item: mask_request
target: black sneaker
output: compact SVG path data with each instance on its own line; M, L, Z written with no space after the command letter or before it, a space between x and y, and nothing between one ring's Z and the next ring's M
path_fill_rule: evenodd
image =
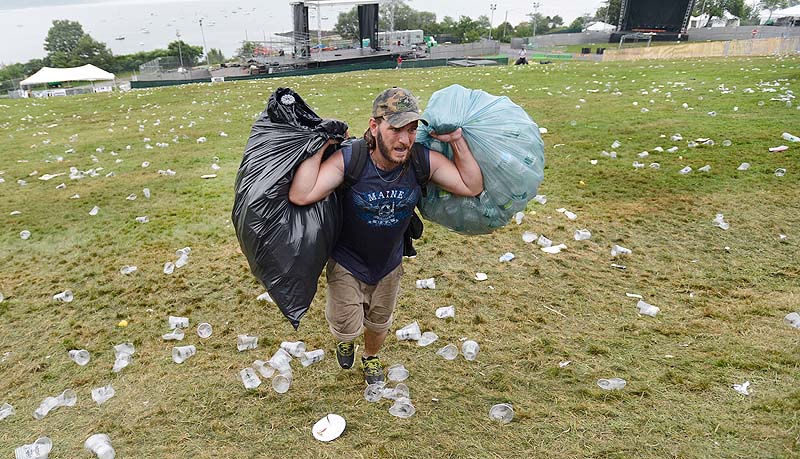
M365 376L365 380L368 385L384 382L385 380L382 364L377 356L371 356L366 358L362 357L362 361L361 365Z
M338 363L342 369L349 369L353 366L354 362L354 352L355 350L353 342L338 342L336 346L336 355Z

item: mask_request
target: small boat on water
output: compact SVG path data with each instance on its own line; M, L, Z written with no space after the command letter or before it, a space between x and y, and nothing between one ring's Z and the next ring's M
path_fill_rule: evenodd
M115 37L114 39L117 40L125 40L125 36L120 35L120 36Z

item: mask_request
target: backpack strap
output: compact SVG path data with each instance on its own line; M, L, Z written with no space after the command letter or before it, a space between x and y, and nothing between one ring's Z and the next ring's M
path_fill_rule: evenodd
M352 152L350 160L344 172L344 180L340 188L347 189L356 183L360 177L367 160L368 152L366 145L366 143L363 138L352 140L351 144Z
M411 165L414 171L417 182L421 188L422 197L427 197L427 186L430 179L430 165L429 156L427 161L424 154L425 147L417 142L413 144L411 158Z

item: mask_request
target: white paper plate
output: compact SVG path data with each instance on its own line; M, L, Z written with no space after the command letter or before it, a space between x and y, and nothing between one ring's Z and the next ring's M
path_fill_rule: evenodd
M345 430L346 422L344 418L335 414L329 414L316 422L312 429L312 433L315 438L320 441L327 442L334 440L340 436L343 432Z

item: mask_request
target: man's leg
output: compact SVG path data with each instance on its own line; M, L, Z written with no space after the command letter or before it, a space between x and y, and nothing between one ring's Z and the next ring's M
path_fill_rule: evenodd
M345 369L352 367L355 357L354 340L361 334L363 327L363 296L361 292L360 282L341 266L330 259L326 270L328 289L327 301L325 314L331 332L338 342L336 346L336 354L339 365Z
M372 331L366 328L364 330L365 349L363 355L366 358L377 355L388 334L388 331L378 332Z

